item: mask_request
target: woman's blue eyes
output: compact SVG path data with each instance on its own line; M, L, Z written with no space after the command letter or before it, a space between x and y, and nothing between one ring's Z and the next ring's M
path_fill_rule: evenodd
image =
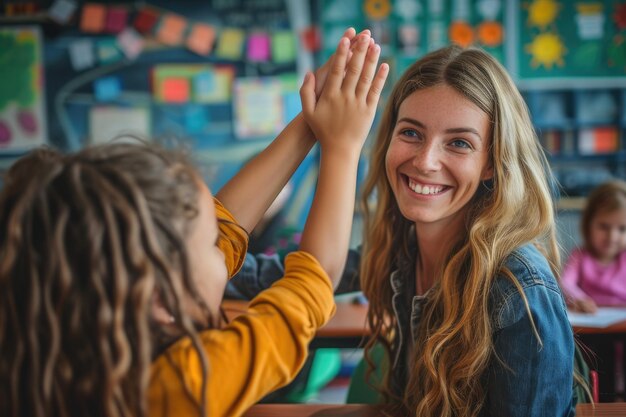
M452 147L459 148L468 149L472 149L471 144L467 141L463 139L455 139L449 142ZM400 131L400 135L412 138L422 138L422 135L417 131L413 129L405 129Z
M401 131L401 134L406 136L417 137L418 135L418 133L414 130L410 129L406 129Z
M471 147L467 141L458 139L452 142L453 146L462 148L466 148L470 149Z

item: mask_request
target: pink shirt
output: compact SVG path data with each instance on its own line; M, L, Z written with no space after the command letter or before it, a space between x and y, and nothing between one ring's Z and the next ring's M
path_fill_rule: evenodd
M607 265L603 265L597 262L588 251L581 249L574 249L571 254L563 270L561 278L561 284L566 296L576 300L589 297L594 300L596 304L608 306L613 305L626 305L626 251L622 252L615 261Z

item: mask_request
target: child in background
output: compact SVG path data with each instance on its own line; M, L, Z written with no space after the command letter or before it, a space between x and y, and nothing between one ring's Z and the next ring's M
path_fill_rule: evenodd
M613 180L596 187L588 197L586 206L582 214L581 229L584 243L582 247L573 250L563 270L561 282L569 308L575 312L596 313L598 306L626 306L626 182L619 180ZM580 335L581 342L595 354L595 358L589 358L599 373L600 402L614 401L618 393L623 396L625 367L623 341L617 341L586 335Z
M591 192L582 215L581 228L584 243L582 247L573 250L563 270L561 281L569 307L574 311L592 313L596 311L598 305L610 306L619 305L626 305L626 181L615 180L600 185Z
M363 34L351 50L349 38L342 37L320 96L315 93L321 78L308 73L301 89L304 116L298 116L261 155L248 164L213 198L197 172L180 155L149 146L117 143L90 148L65 156L45 148L29 154L11 167L0 199L0 416L164 416L183 415L238 416L264 395L290 381L306 358L308 343L333 312L332 281L336 282L341 274L349 241L359 154L371 126L388 69L385 63L376 71L380 48ZM252 301L247 312L225 327L219 327L219 309L227 275L232 276L239 268L246 252L247 236L297 166L279 163L295 152L308 152L315 136L321 147L320 175L314 199L303 233L300 251L287 256L285 277Z

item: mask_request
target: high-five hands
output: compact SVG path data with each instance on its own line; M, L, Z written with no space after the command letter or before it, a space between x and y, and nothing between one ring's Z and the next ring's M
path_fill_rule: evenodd
M318 140L322 148L331 147L351 152L354 145L360 150L366 139L374 118L378 102L389 71L389 66L385 62L376 70L380 54L380 46L373 42L368 30L353 38L353 44L351 48L351 39L347 36L342 37L333 58L329 60L327 78L319 97L316 94L316 76L312 73L308 73L300 90L304 117Z

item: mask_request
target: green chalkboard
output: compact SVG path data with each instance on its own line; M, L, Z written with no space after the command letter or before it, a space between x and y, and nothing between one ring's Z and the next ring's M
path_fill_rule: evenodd
M522 0L518 2L515 20L518 37L518 44L516 48L517 72L520 80L525 81L539 80L570 79L604 80L608 83L626 82L626 2L614 0L574 1L539 0Z

